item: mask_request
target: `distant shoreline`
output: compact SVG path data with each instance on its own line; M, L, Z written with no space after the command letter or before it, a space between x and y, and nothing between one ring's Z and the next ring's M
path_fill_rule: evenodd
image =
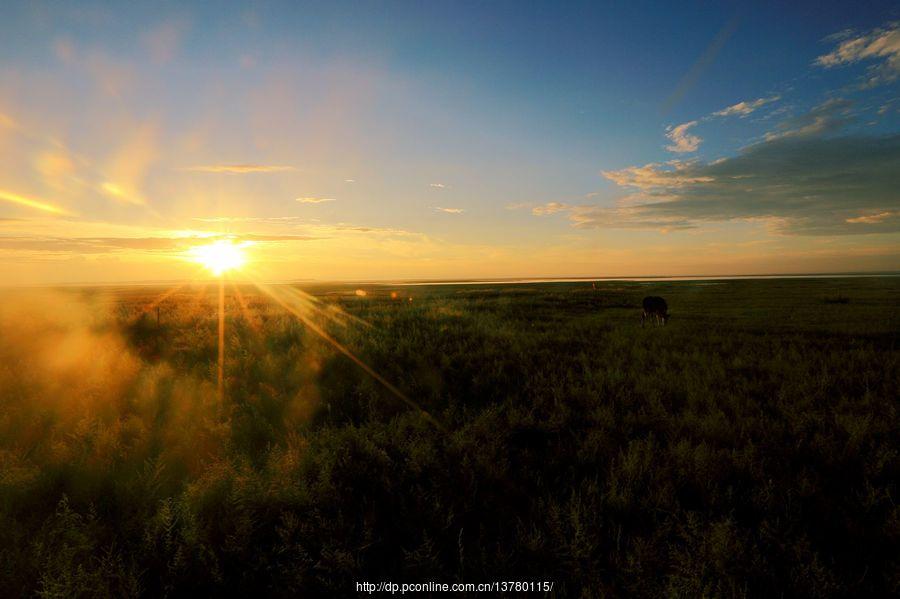
M826 273L792 274L725 275L646 276L547 278L480 279L466 280L414 281L394 282L382 283L406 286L449 285L508 284L526 284L580 282L613 282L617 281L632 282L677 282L700 281L734 280L797 279L865 278L892 277L900 276L899 272L887 272L883 273Z

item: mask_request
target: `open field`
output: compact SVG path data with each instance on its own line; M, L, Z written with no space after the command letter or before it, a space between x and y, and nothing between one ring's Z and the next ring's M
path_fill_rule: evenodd
M6 293L0 312L0 596L148 595L266 591L274 594L355 593L355 581L554 580L556 596L883 596L900 591L900 345L900 277L644 283L619 282L550 284L383 287L304 287L311 297L281 286L266 294L252 287L227 288L223 394L217 393L217 293L215 285L167 290L139 287ZM673 317L666 328L639 328L639 305L644 295L665 296ZM406 397L401 399L300 321L317 324Z

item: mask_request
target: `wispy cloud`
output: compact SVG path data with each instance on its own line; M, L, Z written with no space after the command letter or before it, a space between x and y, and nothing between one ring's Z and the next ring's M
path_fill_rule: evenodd
M816 58L814 64L821 67L830 68L865 61L872 61L876 62L869 67L864 85L873 86L894 81L900 78L900 22L893 22L863 34L853 35L843 31L841 41L832 51Z
M852 101L842 98L833 98L815 107L810 111L788 119L780 123L777 130L765 134L765 139L769 141L782 138L821 135L837 132L851 121L850 111L853 105Z
M220 223L229 222L234 222L238 223L243 222L285 223L304 222L311 220L305 217L295 216L276 216L264 217L236 216L217 216L215 217L194 217L192 220L200 222Z
M232 238L240 241L263 242L305 241L309 241L323 239L318 236L291 234L261 234L245 233L232 236Z
M736 15L723 25L701 55L693 64L686 74L682 77L675 89L664 102L662 108L666 113L670 108L679 103L686 93L694 86L701 76L714 61L718 54L735 31L741 18Z
M882 116L890 112L894 105L897 99L892 99L880 106L876 113L880 116Z
M450 214L460 214L466 211L462 208L450 207L434 207L437 211Z
M574 207L568 204L557 202L551 202L538 206L532 208L532 214L539 216L549 215L573 209Z
M886 211L875 214L863 215L846 219L846 222L852 224L870 224L879 223L895 217L899 214L897 211Z
M431 183L430 182L429 187L433 188L442 189L449 188L449 186L442 183Z
M281 165L271 165L245 163L241 164L202 165L188 167L182 170L193 172L218 173L248 174L249 173L269 173L289 171L294 171L296 167Z
M425 238L424 234L406 230L386 227L369 226L344 223L339 223L335 225L322 224L318 226L316 230L329 231L347 232L387 237L416 237Z
M690 185L709 182L713 180L710 176L698 174L692 167L693 163L675 160L664 164L652 163L641 166L633 166L618 170L610 171L602 171L602 175L620 186L644 189L683 187Z
M761 107L781 99L780 94L748 101L742 101L697 119L666 128L666 136L672 143L666 146L667 151L678 153L690 153L698 150L704 139L689 131L702 122L707 122L716 118L722 118L736 115L743 118L751 114Z
M151 251L171 251L177 249L182 242L176 239L158 238L88 238L66 237L22 236L2 236L0 240L0 249L7 250L49 253L80 254L97 254L128 250Z
M144 205L145 201L133 191L124 186L111 181L100 184L99 189L108 196L121 203L137 205Z
M315 204L338 201L334 198L314 197L296 197L295 201L306 204Z
M146 237L73 237L51 236L0 236L0 249L35 252L75 254L98 254L133 251L170 253L183 251L202 243L225 238L256 243L308 241L322 239L316 236L284 234L249 234L223 235L162 236Z
M44 201L30 198L10 191L0 190L0 200L52 214L61 215L66 215L70 214L67 210Z
M537 216L544 216L557 213L566 212L574 227L582 229L603 228L640 229L667 232L675 230L689 229L697 227L689 219L676 215L651 215L644 213L640 206L629 206L623 201L619 205L611 207L592 205L574 205L560 204L552 202L542 207L536 207L532 212Z
M148 204L144 192L145 183L149 171L158 161L162 154L160 139L161 131L159 126L151 122L137 122L130 126L128 132L94 175L97 189L117 202L139 206Z
M761 98L751 101L743 101L727 107L713 113L714 116L725 117L735 115L743 118L749 115L764 105L774 102L780 99L781 95L772 95L774 96Z
M50 132L37 122L27 119L28 127L18 125L10 118L10 142L15 145L19 164L14 167L7 163L7 177L27 176L21 167L30 166L27 172L33 179L31 187L41 189L46 194L52 193L61 203L85 207L89 213L96 208L95 199L112 200L119 204L147 207L145 188L148 173L160 158L159 129L155 123L127 119L115 127L116 133L101 145L101 152L90 154L74 150L66 144L65 136ZM0 124L0 135L6 130ZM53 204L36 200L38 204Z
M702 140L700 137L689 133L688 130L699 123L695 120L672 127L667 128L666 137L672 141L671 145L665 146L668 151L679 153L685 153L697 151Z

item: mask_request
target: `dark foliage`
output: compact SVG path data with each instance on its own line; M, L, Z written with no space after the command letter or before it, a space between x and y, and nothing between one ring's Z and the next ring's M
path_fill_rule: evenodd
M225 399L216 400L216 297L188 289L165 299L157 325L153 292L69 293L44 304L0 310L0 596L101 596L354 594L356 580L432 581L553 580L557 596L699 597L821 596L874 597L900 593L900 423L899 278L705 282L568 284L386 288L308 290L321 300L311 314L337 339L439 421L440 428L389 392L260 292L229 293ZM640 301L646 294L665 297L672 317L667 327L640 329Z

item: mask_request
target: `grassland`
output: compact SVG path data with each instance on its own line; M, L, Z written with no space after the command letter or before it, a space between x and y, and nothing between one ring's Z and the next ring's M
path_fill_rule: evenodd
M313 300L280 287L281 303L250 287L228 289L224 395L218 398L216 288L180 288L160 301L161 288L60 290L52 293L7 293L0 312L0 596L104 596L263 593L354 595L356 580L487 582L502 579L553 580L556 596L885 596L900 593L900 416L900 278L634 283L383 287L304 287ZM412 408L307 327L285 305L319 325L414 403ZM673 317L665 328L639 328L639 300L650 294L666 297Z

